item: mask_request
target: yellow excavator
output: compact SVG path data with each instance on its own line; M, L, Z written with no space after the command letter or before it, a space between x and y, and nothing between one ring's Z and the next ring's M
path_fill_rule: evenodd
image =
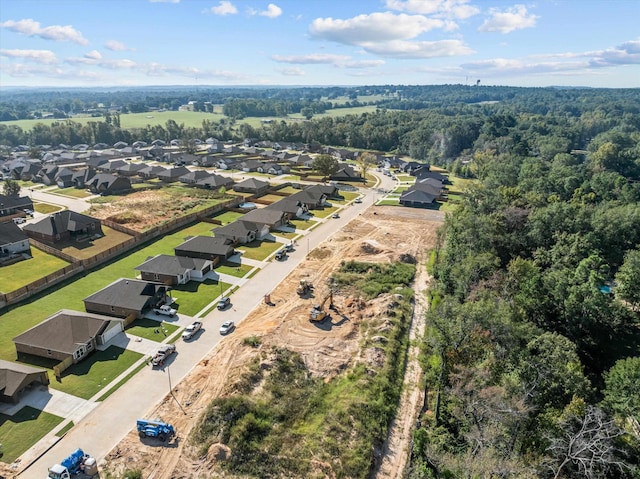
M314 305L310 312L309 320L312 322L319 322L325 319L329 314L329 309L333 308L333 293L331 290L324 298L320 304ZM329 305L327 309L324 308L328 301Z

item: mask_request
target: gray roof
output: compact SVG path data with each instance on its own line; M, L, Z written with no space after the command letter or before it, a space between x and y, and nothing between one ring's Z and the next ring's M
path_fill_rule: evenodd
M12 221L10 221L6 223L0 223L0 246L18 242L23 241L29 237Z
M228 254L233 250L233 246L227 243L227 239L207 236L195 236L185 240L182 244L178 245L175 250L198 253L205 253L223 256Z
M252 210L245 214L240 218L240 221L250 221L254 223L272 225L278 222L282 221L284 212L281 210L260 208Z
M249 232L253 232L257 233L260 229L258 225L254 223L247 221L236 220L230 224L213 229L212 232L216 235L223 235L237 237L242 237L246 236Z
M59 311L35 326L13 339L15 343L44 348L63 353L73 354L79 344L85 344L103 332L110 322L123 320L95 314L64 309Z
M268 182L262 181L255 178L248 178L236 184L234 190L236 187L254 189L259 189L270 186Z
M6 396L12 396L26 385L25 380L29 375L47 373L46 369L35 368L18 363L2 360L0 360L0 393Z
M64 231L70 231L72 232L85 230L92 224L96 223L100 226L100 220L69 210L65 210L53 214L35 223L26 225L22 230L30 231L51 236Z
M146 305L149 298L154 296L159 289L171 289L163 284L132 279L120 278L82 301L106 305L116 305L123 308L137 310L141 311Z
M192 270L201 271L209 261L202 259L183 256L178 256L164 255L160 254L149 259L133 269L144 272L174 276L183 274L187 271Z
M400 198L400 202L405 201L409 201L419 203L430 204L434 202L438 195L435 195L424 191L416 190L407 190L402 193Z

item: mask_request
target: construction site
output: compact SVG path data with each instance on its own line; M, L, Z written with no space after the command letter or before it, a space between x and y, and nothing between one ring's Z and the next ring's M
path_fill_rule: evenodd
M334 289L329 278L347 261L374 263L410 263L416 266L414 314L407 331L413 338L421 336L424 323L424 292L428 284L428 276L424 269L427 251L434 246L437 228L441 225L443 216L439 211L378 206L369 209L307 254L305 260L254 310L182 381L148 415L171 423L177 432L171 441L159 445L141 441L135 427L101 462L101 477L120 477L126 471L140 470L145 478L251 477L251 475L237 475L225 470L224 464L235 452L223 443L213 443L206 451L189 439L213 400L238 393L238 379L257 363L267 370L270 351L274 348L283 348L299 355L310 375L327 383L357 363L366 363L374 367L380 361L378 349L364 346L366 323L380 324L393 300L392 292L367 300L348 292L348 288ZM418 384L417 350L412 346L409 351L404 380L406 386L399 406L401 410L391 427L384 451L380 451L375 467L376 477L398 477L405 465L411 427L422 402ZM317 467L312 462L309 477L337 477L331 466L318 461ZM257 387L250 395L261 394Z

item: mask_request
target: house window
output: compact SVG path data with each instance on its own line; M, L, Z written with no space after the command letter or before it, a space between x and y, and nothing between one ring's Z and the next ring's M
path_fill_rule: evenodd
M52 355L52 351L51 350L47 350L47 355Z
M91 351L93 348L93 344L91 341L87 343L86 346L87 351Z
M115 312L115 307L112 305L110 308L110 310L112 313Z

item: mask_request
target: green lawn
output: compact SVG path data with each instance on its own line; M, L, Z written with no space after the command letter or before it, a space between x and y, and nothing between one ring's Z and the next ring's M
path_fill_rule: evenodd
M2 455L0 461L10 464L36 443L50 431L65 419L27 406L19 410L14 416L7 416L0 413L0 444L2 444Z
M15 263L11 265L2 267L2 281L0 281L0 287L3 293L7 293L18 289L30 283L67 266L68 262L40 250L33 246L31 248L32 258Z
M330 216L337 211L338 211L339 208L335 207L325 207L324 209L314 210L313 209L314 216L315 216L319 218L326 218Z
M297 229L306 230L311 228L317 224L319 222L311 220L307 221L304 220L294 219L290 221L296 228Z
M236 212L230 211L227 211L211 217L222 222L223 226L224 225L231 223L235 221L239 218L243 216L243 213ZM211 225L212 229L215 225Z
M254 267L249 265L226 262L221 265L216 267L215 270L216 272L242 278Z
M108 250L113 247L125 242L131 238L131 236L127 234L102 225L102 228L104 235L100 238L85 242L78 243L74 242L70 242L64 245L61 249L64 253L68 254L78 259L86 259Z
M63 209L63 207L57 205L47 204L49 203L34 202L34 210L37 212L44 214L50 214L59 211Z
M211 224L202 222L196 224L177 233L166 236L142 248L129 252L120 260L100 268L86 275L68 282L55 289L31 298L26 304L11 308L0 317L0 359L11 360L15 359L15 348L11 339L39 323L62 308L84 311L83 299L108 285L119 278L135 278L137 273L133 268L144 262L150 256L161 254L173 255L173 248L183 242L186 236L210 235ZM181 311L189 314L188 310L194 313L200 310L191 307L190 302L205 305L217 295L211 296L211 291L216 289L214 285L195 291L180 291L180 299ZM198 297L202 294L208 297L203 299Z
M77 198L87 198L93 194L84 189L80 189L73 187L61 189L58 190L50 191L50 193Z
M242 256L250 259L262 261L277 250L282 247L282 243L271 241L259 241L257 240L247 244L238 245L237 249L244 252Z
M163 316L159 316L157 321L152 319L142 318L137 319L128 327L126 329L127 334L129 334L154 341L161 342L180 328L179 326L163 321L162 322Z
M171 294L175 298L175 302L178 306L178 314L182 313L191 316L195 315L229 288L230 284L208 279L202 282L192 281L184 285L175 286Z

